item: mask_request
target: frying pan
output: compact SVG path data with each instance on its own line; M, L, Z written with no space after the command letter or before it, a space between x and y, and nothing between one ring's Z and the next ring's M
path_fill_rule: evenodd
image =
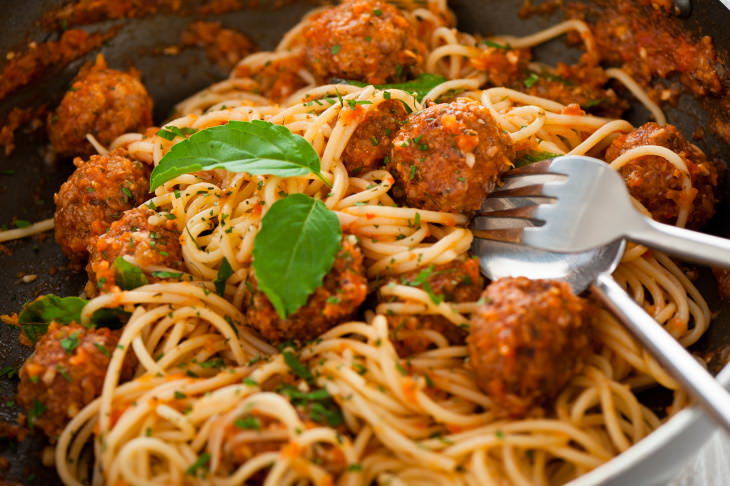
M155 102L155 119L158 124L165 120L175 103L228 74L209 63L201 49L186 49L176 56L161 55L159 48L179 44L179 35L192 18L181 16L158 15L128 21L104 22L84 27L91 30L103 29L119 22L122 26L119 34L101 48L110 66L118 68L134 65L143 73L143 79ZM648 437L617 458L574 481L573 485L660 485L671 479L711 435L715 427L693 407L679 413ZM35 221L53 216L52 195L74 169L69 161L48 162L44 157L45 136L43 130L23 134L21 129L16 138L17 148L10 158L0 155L0 169L15 173L0 176L0 224L10 224L13 218ZM78 295L84 283L84 274L70 267L50 234L45 239L33 238L6 244L13 254L0 254L0 314L16 312L23 303L41 294ZM460 30L477 33L524 35L553 24L560 19L560 14L519 19L517 14L524 0L451 0L449 5L456 12ZM282 35L312 7L311 3L291 2L275 9L267 2L260 2L267 6L208 17L250 35L262 49L272 49ZM31 39L40 42L55 38L55 34L40 28L38 21L44 13L66 2L58 0L31 0L16 3L5 0L0 18L0 53L24 47ZM31 437L20 443L0 438L0 456L9 459L10 469L0 470L0 480L48 486L60 484L54 470L42 466L41 452L45 442L41 437ZM717 313L712 326L692 350L710 357L710 367L717 372L723 363L723 351L730 347L730 305L719 300L714 279L707 269L698 268L697 286ZM92 54L47 74L0 103L0 120L14 106L56 105L69 82L84 61L92 58ZM730 48L730 11L718 0L694 0L690 14L682 22L684 28L695 35L712 35L723 59L728 59L726 51ZM676 106L665 109L670 122L676 125L688 136L698 127L709 127L710 101L683 95ZM18 344L17 329L0 325L0 371L6 366L19 367L31 350ZM575 61L580 53L568 47L562 39L537 48L537 57L546 62ZM3 376L0 380L0 420L14 422L19 410L12 402L17 381ZM730 198L726 197L706 231L730 238ZM706 136L698 143L708 154L730 161L730 148L706 130ZM658 410L668 403L668 394L658 388L641 392L642 401ZM626 116L634 125L648 121L648 115L639 107L633 107ZM730 366L726 366L718 376L726 386L730 384ZM721 191L730 197L730 183L725 180ZM37 275L31 283L22 283L22 275Z

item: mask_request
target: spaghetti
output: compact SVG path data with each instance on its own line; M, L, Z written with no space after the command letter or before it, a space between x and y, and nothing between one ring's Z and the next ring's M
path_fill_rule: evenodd
M435 302L425 290L403 282L378 289L388 299L365 313L364 321L344 322L298 350L276 350L245 325L244 306L254 241L265 212L285 194L302 193L321 200L337 215L344 230L359 237L371 282L459 260L467 254L473 238L465 215L397 206L390 193L396 179L385 169L349 174L341 159L347 143L366 115L388 100L397 100L413 112L456 93L485 107L519 151L600 155L616 137L634 129L628 122L588 115L581 109L505 87L490 87L490 78L471 61L484 54L477 38L454 30L444 1L433 1L406 14L429 32L425 68L448 79L419 100L401 89L345 84L316 85L315 77L303 68L295 72L302 87L277 104L255 92L256 79L231 77L181 102L170 128L202 130L232 121L264 120L285 127L308 141L321 158L321 172L331 188L312 174L286 178L219 171L178 176L158 187L148 205L157 209L156 219L171 215L180 231L185 271L181 282L163 282L96 297L82 311L85 325L100 308L121 307L132 313L110 362L101 396L88 405L66 427L55 448L55 464L65 485L242 484L249 480L269 485L384 484L542 485L565 483L611 459L656 429L662 420L637 400L636 391L657 383L674 391L673 413L688 403L681 389L604 309L594 323L599 346L549 409L520 420L501 419L489 397L478 387L467 364L467 346L453 345L436 330L415 330L432 343L431 349L406 358L399 357L389 331L389 315L438 315L455 326L466 325L478 302ZM710 309L683 271L668 256L634 245L629 247L615 275L618 282L686 347L697 341L710 324ZM123 147L137 160L155 165L181 139L132 133L117 138L108 149ZM587 24L572 20L526 38L498 37L493 40L516 49L528 48L573 30L579 33L591 58L596 47ZM249 71L299 55L297 40L313 13L290 31L274 52L253 54L240 62ZM662 157L684 175L682 190L688 195L694 187L683 157L665 147L646 146L625 152L611 163L616 169L647 155ZM614 68L609 75L626 85L661 123L664 115L625 74ZM225 259L233 267L222 296L215 295L213 283ZM121 369L131 354L136 364L135 378L123 383ZM675 224L685 225L693 198L685 197Z

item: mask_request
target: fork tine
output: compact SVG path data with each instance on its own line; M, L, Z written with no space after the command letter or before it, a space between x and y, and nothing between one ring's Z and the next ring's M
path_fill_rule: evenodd
M488 198L499 198L522 197L542 197L552 199L550 196L546 196L543 194L544 190L544 184L533 184L530 185L513 188L500 189L493 192L489 193Z
M522 243L523 232L523 228L509 228L505 229L480 230L474 229L471 231L476 239L480 239L503 242L510 243Z
M539 205L535 204L517 207L506 209L482 210L476 214L477 217L488 218L508 218L531 219L535 219L534 217Z
M550 168L552 164L554 159L547 159L542 161L533 163L517 168L511 170L505 173L502 177L505 178L517 177L526 175L541 174L550 172Z

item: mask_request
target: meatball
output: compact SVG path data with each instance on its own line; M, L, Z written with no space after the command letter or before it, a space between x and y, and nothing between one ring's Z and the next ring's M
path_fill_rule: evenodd
M616 139L606 152L606 160L610 162L628 150L645 145L657 145L665 147L677 153L686 162L693 188L691 196L691 210L686 226L696 229L705 224L714 214L717 201L717 188L720 175L719 165L708 160L704 153L696 146L688 142L673 125L661 126L650 121L637 129ZM625 180L631 195L648 209L655 220L665 223L674 223L677 219L683 196L682 186L684 174L661 156L646 156L632 160L621 168L619 172Z
M153 102L140 80L137 71L127 73L107 68L104 58L100 54L94 65L88 65L82 68L56 110L48 117L48 132L52 147L57 154L65 156L87 156L95 153L95 149L86 139L87 134L93 135L102 145L107 146L117 137L127 132L141 130L152 125L152 116Z
M456 101L446 104L434 104L410 116L393 141L389 165L398 183L394 193L397 197L403 194L407 204L423 209L452 212L466 212L478 210L487 194L493 187L502 173L509 169L514 153L511 141L498 127L487 109L479 104L460 97Z
M609 80L604 69L598 66L591 66L580 63L575 65L570 65L563 63L558 63L554 73L541 74L534 78L534 83L528 89L525 85L525 79L529 79L527 76L514 85L515 89L522 90L532 95L553 100L566 105L577 104L585 109L603 116L613 118L620 118L629 107L629 103L620 98L612 88L603 88Z
M307 83L299 74L304 69L304 62L299 55L268 61L262 65L253 67L241 63L233 70L233 76L237 78L247 78L253 80L255 84L252 92L263 95L275 102L281 102L301 88L305 87Z
M368 112L353 133L342 154L342 160L350 175L355 176L377 169L382 165L390 150L392 140L399 128L402 121L406 119L407 113L402 103L397 100L386 100Z
M480 274L479 261L475 257L462 260L455 260L446 264L430 267L424 270L418 270L405 274L389 282L419 287L426 290L437 299L442 299L447 302L474 302L479 299L483 288L483 280ZM453 345L463 345L467 335L467 330L457 326L441 315L394 315L388 317L392 338L399 355L406 356L426 351L431 343L431 340L412 332L427 329L439 332ZM391 297L385 301L392 301Z
M323 284L310 296L307 304L285 319L281 319L264 293L258 290L256 279L252 276L249 281L249 290L244 300L248 305L245 311L248 324L255 329L270 342L279 343L290 340L307 341L314 339L340 322L350 317L366 297L367 285L363 263L363 256L354 236L345 236L332 268L324 278Z
M416 34L416 26L395 7L385 2L374 0L348 0L335 7L326 9L311 19L302 32L305 58L311 71L320 82L326 82L333 78L360 81L375 84L404 81L411 75L419 72L425 53L425 47Z
M107 368L113 351L117 344L121 332L104 328L88 328L75 323L64 325L52 323L46 333L37 343L34 352L26 361L19 373L20 379L17 398L20 405L26 410L29 424L41 428L51 440L57 438L67 423L72 418L101 393ZM128 375L131 367L127 366L124 374Z
M80 262L88 256L88 246L91 239L107 230L111 223L119 219L124 212L142 203L148 194L149 169L145 165L128 158L123 150L117 150L105 155L93 155L87 162L77 158L73 161L77 168L54 196L56 210L54 215L56 240L67 257L75 262Z
M524 89L524 82L528 75L529 68L528 65L531 60L532 56L530 49L506 49L492 46L480 45L480 54L470 59L470 64L478 70L486 73L490 85L495 86L508 86L520 89Z
M165 280L154 275L151 271L163 268L181 271L185 268L179 239L180 234L174 221L161 218L159 224L151 224L149 218L157 214L145 205L125 212L121 219L113 223L108 231L97 238L90 247L90 257L87 269L90 281L102 292L108 292L117 289L114 261L119 257L126 256L145 273L149 283ZM89 287L92 293L96 289Z
M490 284L483 293L484 302L472 318L468 346L470 361L478 386L490 396L501 416L520 417L532 407L543 405L560 391L580 369L585 358L591 350L591 313L588 301L574 295L567 283L555 281L520 278L503 278Z

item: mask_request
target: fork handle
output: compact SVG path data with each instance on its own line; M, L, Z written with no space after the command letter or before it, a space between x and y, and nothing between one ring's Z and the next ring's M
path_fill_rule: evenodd
M610 274L604 273L597 278L591 289L611 310L625 326L663 366L714 420L730 434L730 393L683 347L618 285Z
M656 222L642 215L642 224L630 225L626 233L628 239L693 262L730 268L730 240L690 230Z

